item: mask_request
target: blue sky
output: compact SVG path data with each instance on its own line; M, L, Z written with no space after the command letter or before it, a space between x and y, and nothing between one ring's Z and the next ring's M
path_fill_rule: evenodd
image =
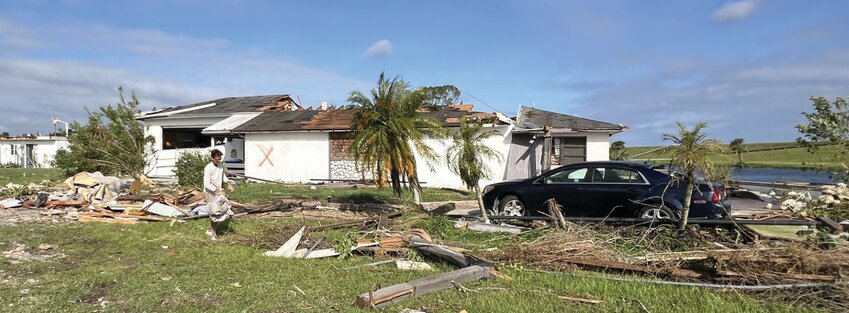
M804 120L800 113L811 110L810 96L849 96L849 19L845 18L849 2L835 1L399 1L217 1L213 0L127 1L30 1L0 2L0 108L4 112L0 128L13 134L52 131L51 116L72 120L84 120L85 109L116 102L118 85L136 92L146 109L186 104L220 97L284 93L296 95L305 106L316 106L324 100L342 106L350 90L369 90L381 71L404 78L414 86L453 84L465 91L460 100L476 104L476 109L515 115L520 104L630 126L628 131L613 137L630 145L662 144L662 133L675 132L675 123L707 122L709 135L726 142L739 137L751 142L794 140L798 135L793 127Z

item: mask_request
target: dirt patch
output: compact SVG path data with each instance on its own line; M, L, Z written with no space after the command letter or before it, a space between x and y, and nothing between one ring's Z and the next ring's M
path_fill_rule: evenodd
M49 216L41 214L48 211L41 209L34 209L12 208L10 209L0 209L0 226L8 226L23 223L50 223L61 224L70 222L71 220L64 218L64 216L56 215Z
M106 298L108 294L111 284L103 282L100 282L91 287L91 289L85 294L75 301L78 303L105 305L102 303L106 302Z
M3 252L3 256L12 264L17 264L22 262L31 261L43 262L66 257L66 255L62 253L44 253L46 252L55 250L56 247L52 245L42 245L35 249L29 249L26 244L13 243L11 249Z

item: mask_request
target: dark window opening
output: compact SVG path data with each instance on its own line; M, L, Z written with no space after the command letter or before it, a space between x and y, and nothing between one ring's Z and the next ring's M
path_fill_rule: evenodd
M554 137L552 139L550 164L554 166L585 162L586 160L586 137Z
M211 146L211 137L202 134L200 128L195 129L163 129L163 150L171 149L194 148L207 148Z

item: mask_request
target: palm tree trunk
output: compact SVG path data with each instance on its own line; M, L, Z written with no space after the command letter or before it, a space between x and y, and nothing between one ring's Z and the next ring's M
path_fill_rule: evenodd
M488 217L487 213L483 204L482 194L481 194L479 185L475 185L474 190L476 194L478 203L479 205L482 218L486 221L488 221Z
M421 203L421 197L420 190L418 186L414 186L412 187L413 199L415 204L418 205Z
M687 181L687 188L685 192L684 205L683 209L679 223L679 229L683 231L686 227L688 222L688 218L694 185L695 185L695 178L692 173L688 173L686 177Z

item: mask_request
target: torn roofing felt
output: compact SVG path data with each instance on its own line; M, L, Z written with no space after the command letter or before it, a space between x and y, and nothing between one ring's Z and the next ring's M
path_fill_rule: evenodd
M140 119L169 116L192 115L212 115L255 112L263 112L278 111L300 109L300 105L294 102L290 96L285 94L278 95L251 96L243 97L229 97L180 106L172 107L146 113L138 117Z
M232 133L274 132L295 131L342 131L349 130L355 113L354 109L331 109L325 110L309 110L265 112L232 130ZM490 118L497 121L494 114L482 112L472 112L469 107L449 106L423 110L418 113L435 119L446 127L458 126L462 117L469 117Z
M528 129L536 129L548 126L554 128L565 128L577 131L586 130L598 130L621 131L625 129L624 125L615 124L569 115L532 108L521 105L517 119L518 126Z

